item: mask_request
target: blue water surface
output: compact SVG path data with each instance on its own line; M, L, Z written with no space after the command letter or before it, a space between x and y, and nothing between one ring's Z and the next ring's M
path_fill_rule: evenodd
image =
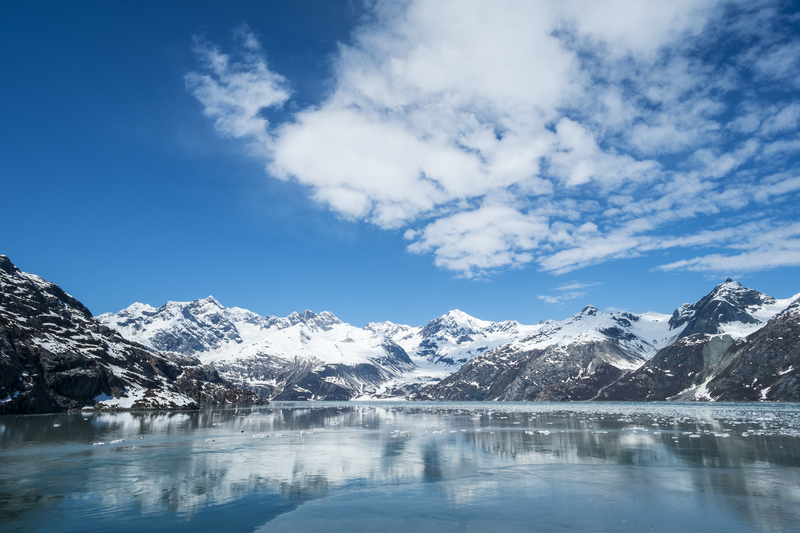
M277 403L259 408L171 412L80 413L63 415L7 416L0 418L0 531L122 532L133 531L372 531L389 532L546 531L799 531L800 517L800 407L796 404L600 404L327 402L323 403Z

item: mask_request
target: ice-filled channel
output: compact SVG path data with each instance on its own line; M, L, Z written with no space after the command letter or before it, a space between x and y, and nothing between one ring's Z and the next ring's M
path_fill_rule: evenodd
M0 417L0 530L85 532L168 531L285 532L308 531L452 532L559 531L796 531L800 520L800 404L705 404L359 403L337 403L276 403L258 408L205 410L193 412L86 412L74 414Z

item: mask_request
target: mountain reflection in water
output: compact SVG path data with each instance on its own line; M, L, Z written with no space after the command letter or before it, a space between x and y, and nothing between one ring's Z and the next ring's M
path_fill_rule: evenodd
M478 531L556 530L637 531L711 528L729 531L788 531L800 521L800 405L751 404L740 405L456 403L294 403L247 409L212 410L184 413L104 413L1 417L0 424L0 528L4 531L113 531L164 530L288 531L307 526L327 531L383 530Z

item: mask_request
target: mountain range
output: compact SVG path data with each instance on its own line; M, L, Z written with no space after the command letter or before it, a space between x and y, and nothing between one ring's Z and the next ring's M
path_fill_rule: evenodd
M695 303L682 305L671 314L618 312L606 314L591 306L562 321L547 320L531 326L512 321L489 322L455 309L419 327L377 321L361 329L342 322L331 313L306 311L283 317L262 317L244 309L224 307L212 297L191 302L169 302L157 308L137 303L117 313L101 314L97 320L128 338L158 351L177 351L214 365L225 379L274 400L327 400L382 399L553 401L584 400L705 400L737 398L730 379L720 386L713 380L738 360L744 347L767 342L754 334L777 323L794 323L792 302L800 296L779 300L728 279ZM800 397L790 385L764 390L756 383L754 400L789 400ZM768 370L777 365L791 377L798 367L763 356L759 365ZM789 360L799 356L789 348Z
M19 271L4 255L0 260L0 412L37 412L81 408L193 408L204 404L291 400L341 400L394 399L468 401L800 401L800 296L779 300L728 279L696 302L682 305L671 314L618 312L604 313L591 305L563 321L546 320L530 326L513 321L490 322L455 309L419 327L377 321L361 329L343 322L331 313L305 311L284 317L262 316L239 307L225 307L211 296L190 302L168 302L158 308L138 302L118 312L94 316L77 300L52 283Z

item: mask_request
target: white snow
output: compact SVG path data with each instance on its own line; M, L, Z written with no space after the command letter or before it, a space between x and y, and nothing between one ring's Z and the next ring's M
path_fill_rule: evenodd
M196 402L184 395L172 391L147 389L137 386L131 386L127 391L127 397L113 398L112 396L102 400L94 399L100 404L107 407L115 407L125 409L131 409L137 401L141 406L145 402L150 406L155 408L162 407L166 408L173 406L181 407L190 406Z

